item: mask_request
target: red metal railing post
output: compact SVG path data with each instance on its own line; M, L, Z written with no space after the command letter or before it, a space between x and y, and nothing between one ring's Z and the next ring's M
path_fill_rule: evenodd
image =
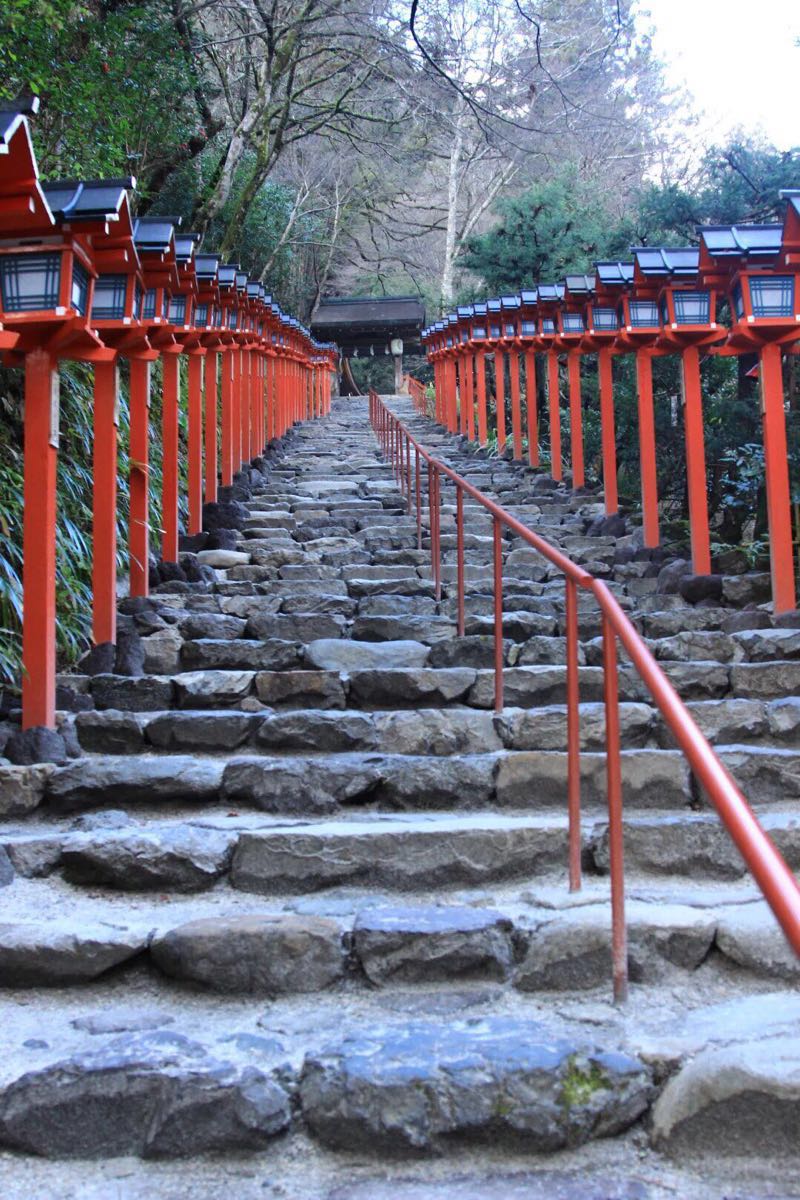
M615 632L608 616L603 613L603 658L606 735L606 761L612 924L612 960L614 1000L618 1003L627 1001L628 991L627 937L625 916L624 856L618 686L618 664Z
M456 521L457 543L457 635L463 638L465 630L465 579L464 546L463 501L463 493L461 487L456 484Z
M551 475L554 480L561 481L563 476L561 437L559 381L559 367L557 350L549 350L547 356L547 369L550 431L550 443Z
M658 547L660 541L657 484L656 452L652 376L652 353L647 347L640 347L636 352L637 392L638 396L639 440L644 546L650 548Z
M429 523L431 543L431 559L436 601L441 601L441 567L439 529L438 490L438 472L429 460L428 469Z
M598 353L598 370L601 428L604 496L606 515L612 515L618 512L617 473L613 387L612 351L610 347L603 346Z
M161 555L164 562L178 562L178 547L179 443L179 390L180 384L179 353L165 351L162 355L163 382L162 397L162 446L163 450L162 473L162 540Z
M129 564L130 596L145 597L149 594L149 422L151 362L141 358L133 358L130 363L129 496Z
M93 639L96 645L116 642L116 613L117 485L119 379L118 365L114 363L95 363L93 416L94 422L93 470L92 570Z
M411 464L410 441L408 434L405 435L406 480L407 510L410 516L412 509L412 469Z
M791 513L782 367L782 351L778 344L765 344L760 351L760 380L763 436L773 604L775 613L790 611L796 607L795 579L792 546Z
M503 641L503 590L502 527L498 516L493 516L493 573L494 607L494 707L496 712L501 712L504 706L504 683L503 668L504 664Z
M565 582L566 666L567 733L568 776L567 789L569 828L569 884L571 892L581 890L581 813L580 790L580 731L577 586L574 580L567 577Z
M56 553L56 489L58 430L58 374L51 356L42 348L25 355L23 561L22 728L55 727L56 608L55 599Z
M536 361L535 350L526 350L525 357L525 387L527 418L528 457L529 465L533 467L539 467L538 422L536 384Z
M570 431L572 481L573 488L584 487L585 481L580 368L581 364L580 351L572 350L567 354L569 391Z

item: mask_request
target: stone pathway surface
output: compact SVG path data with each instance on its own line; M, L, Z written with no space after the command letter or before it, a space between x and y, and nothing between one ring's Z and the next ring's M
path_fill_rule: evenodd
M312 1200L473 1200L650 1200L670 1196L757 1200L794 1194L800 1127L799 967L630 666L621 670L631 1001L623 1011L611 1005L601 662L597 611L580 599L584 891L570 896L566 884L566 753L563 583L539 556L509 537L505 542L505 712L492 713L491 523L477 506L467 505L467 636L456 637L454 498L443 490L444 596L434 596L425 514L423 546L358 400L338 400L329 418L296 429L206 514L206 533L185 541L180 568L160 568L150 599L121 602L119 652L90 655L83 672L60 679L65 762L29 766L0 761L0 1012L0 1173L3 1196L228 1196L308 1197ZM800 627L770 618L765 580L732 555L728 574L701 582L640 546L638 530L604 516L595 494L574 495L528 469L476 453L390 398L424 442L471 481L610 583L794 868L800 864Z

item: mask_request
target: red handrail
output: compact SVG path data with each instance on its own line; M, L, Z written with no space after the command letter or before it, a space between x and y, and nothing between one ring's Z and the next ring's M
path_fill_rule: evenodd
M682 700L608 587L427 451L373 390L369 394L370 420L386 457L392 461L410 512L416 499L418 546L422 541L420 466L423 461L427 469L432 567L437 600L441 597L440 513L441 477L447 477L456 487L457 559L457 618L459 635L464 631L464 565L463 498L467 494L493 517L494 545L495 709L503 708L502 567L502 527L506 527L541 554L565 576L566 587L568 799L570 889L581 887L580 852L580 775L577 588L584 588L595 596L603 617L603 657L612 921L612 951L615 1000L622 1001L627 997L627 957L624 906L624 867L619 719L617 638L625 650L692 769L705 790L795 952L800 956L800 888L787 864L758 821L747 800L698 727ZM411 448L416 468L416 489L411 489Z

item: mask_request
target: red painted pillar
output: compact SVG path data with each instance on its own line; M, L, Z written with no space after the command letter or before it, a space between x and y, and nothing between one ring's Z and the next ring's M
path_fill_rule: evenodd
M23 633L22 728L27 729L42 726L54 728L55 723L56 606L55 601L56 549L56 492L58 421L58 375L50 355L40 349L26 355L25 360L23 564Z
M169 352L162 355L163 382L162 397L162 527L162 560L166 562L178 562L178 500L179 478L178 460L179 448L179 389L180 377L178 353Z
M466 384L465 391L466 417L466 435L469 441L475 441L475 356L470 352L465 357Z
M478 441L480 445L485 447L487 443L488 431L486 381L486 364L484 351L479 351L476 356L477 415Z
M612 515L618 512L617 473L613 387L612 352L611 347L602 347L598 353L599 399L600 404L604 494L606 515Z
M249 463L251 456L251 450L250 445L252 432L251 427L251 352L244 348L241 352L241 392L240 415L240 453L242 465Z
M276 435L275 389L276 361L275 357L272 356L267 359L267 438L269 442L274 439Z
M454 434L458 432L458 386L457 367L455 358L447 359L448 363L450 380L449 391L450 402L449 405L449 418L448 427L450 432Z
M496 423L498 450L502 453L506 444L505 391L505 368L504 363L505 357L502 351L497 350L495 354L496 416Z
M795 578L793 561L789 480L782 372L782 354L780 345L768 344L760 349L760 381L771 570L774 613L780 613L796 608Z
M527 419L528 457L530 466L539 467L538 422L536 384L536 364L535 353L532 349L525 352L525 384Z
M706 468L699 353L698 348L693 346L684 348L682 355L682 374L684 409L685 446L693 572L697 574L710 574L711 567Z
M233 474L233 389L234 385L233 368L234 351L226 348L221 355L221 399L222 421L221 446L221 482L223 487L231 486Z
M195 352L188 356L188 533L192 535L200 532L202 528L203 482L203 400L202 393L203 359L202 354Z
M560 403L559 386L559 368L557 351L551 350L547 353L548 367L548 390L550 429L551 473L553 479L560 481L563 477L561 441Z
M653 396L652 381L652 354L648 348L639 348L636 353L640 462L644 541L644 545L651 548L659 545L659 524Z
M205 387L205 501L214 503L217 499L217 475L218 467L217 444L217 370L218 356L215 350L210 350L205 357L204 383Z
M232 460L232 470L234 477L241 468L241 353L240 347L235 347L232 351L232 369L233 375L231 393L231 432L232 444L231 448Z
M583 487L585 482L580 369L581 360L579 351L573 350L568 353L569 400L570 410L571 463L573 480L573 488Z
M150 396L150 361L134 357L130 363L130 417L129 450L130 471L129 482L129 562L130 596L145 597L149 594L149 418Z
M96 645L116 642L116 561L117 539L116 513L117 507L118 411L119 378L117 363L96 363L94 371L93 436L93 503L92 548L93 639Z
M513 454L515 460L522 460L522 421L520 387L520 377L519 356L516 350L512 349L509 354L509 369L511 398Z

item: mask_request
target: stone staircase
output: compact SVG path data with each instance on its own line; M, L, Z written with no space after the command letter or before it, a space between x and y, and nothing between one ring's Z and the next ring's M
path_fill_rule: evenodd
M179 570L162 567L149 600L122 600L117 656L102 648L60 683L62 762L0 766L1 987L5 1051L0 1069L0 1168L3 1196L126 1197L301 1197L313 1200L652 1200L666 1196L759 1199L794 1194L800 1127L799 966L630 665L620 671L631 998L624 1010L612 1005L600 627L592 600L580 599L584 890L570 896L566 880L566 745L563 580L529 548L505 539L505 712L494 715L490 520L467 504L466 636L455 636L455 502L445 487L442 527L444 598L436 602L425 526L423 544L367 422L366 400L338 400L329 418L295 429L207 515L207 533L188 540ZM486 457L422 420L399 396L389 401L428 446L480 488L610 584L793 868L800 866L800 627L770 618L765 577L741 572L699 580L641 547L637 530L605 518L593 493L575 495L521 466Z

